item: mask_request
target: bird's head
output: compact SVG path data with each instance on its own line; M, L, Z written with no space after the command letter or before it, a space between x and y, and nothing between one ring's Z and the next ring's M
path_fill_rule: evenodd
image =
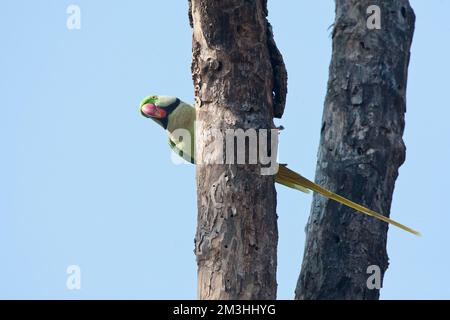
M152 119L159 124L165 129L167 129L170 114L177 108L180 103L179 99L175 97L166 96L152 95L144 98L140 105L140 112L144 117Z

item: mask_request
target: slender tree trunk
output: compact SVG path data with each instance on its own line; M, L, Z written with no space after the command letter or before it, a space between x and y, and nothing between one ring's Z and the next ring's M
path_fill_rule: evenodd
M405 146L402 139L406 106L406 96L407 73L415 21L415 15L407 0L336 0L336 17L333 34L333 51L329 74L329 80L322 125L316 175L316 181L325 187L377 211L388 214L390 210L393 191L399 168L405 160ZM380 268L382 278L388 266L386 248L388 224L365 216L315 194L309 220L306 230L306 244L302 268L296 290L296 299L379 299L379 290L369 288L366 283L370 275L366 272L369 266L375 265ZM381 30L367 28L367 20L374 16L366 11L373 3L381 8Z
M192 0L190 4L190 16L193 29L193 57L192 72L195 89L197 114L196 141L198 212L198 223L195 249L198 266L198 299L275 299L276 295L277 239L276 192L274 186L274 177L260 175L260 165L234 164L224 164L224 139L213 135L215 128L224 135L227 129L273 129L273 115L281 116L283 106L283 80L277 81L276 74L283 74L283 68L275 70L274 60L278 57L271 36L270 26L267 21L266 0L247 1L243 0ZM273 94L277 87L281 92L278 96Z

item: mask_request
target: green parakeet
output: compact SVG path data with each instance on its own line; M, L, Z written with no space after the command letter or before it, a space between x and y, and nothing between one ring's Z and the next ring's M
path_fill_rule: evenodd
M175 97L167 96L154 95L144 98L140 105L140 112L144 117L152 119L164 128L168 135L169 146L179 155L191 163L195 164L195 154L194 150L195 132L195 123L196 115L195 108L191 105L186 103ZM285 186L305 192L313 191L367 215L391 224L416 235L420 235L420 233L387 217L338 195L320 186L288 168L284 165L280 165L275 178L276 182ZM178 129L184 129L190 132L191 141L187 142L176 138L171 134Z

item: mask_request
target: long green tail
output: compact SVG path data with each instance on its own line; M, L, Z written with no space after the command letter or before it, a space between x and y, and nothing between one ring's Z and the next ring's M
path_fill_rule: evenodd
M389 223L415 235L420 236L420 232L414 230L363 206L351 201L328 190L303 177L299 174L289 169L285 165L280 165L279 170L276 176L276 182L277 182L288 187L303 191L311 190L347 206L360 212L385 222Z

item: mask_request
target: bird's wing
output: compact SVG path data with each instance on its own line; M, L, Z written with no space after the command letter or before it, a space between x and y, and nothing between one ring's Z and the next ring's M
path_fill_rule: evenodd
M169 137L168 142L168 143L171 149L179 156L185 160L193 164L195 164L195 162L192 156L186 152L185 152L179 148L175 142L173 142Z

